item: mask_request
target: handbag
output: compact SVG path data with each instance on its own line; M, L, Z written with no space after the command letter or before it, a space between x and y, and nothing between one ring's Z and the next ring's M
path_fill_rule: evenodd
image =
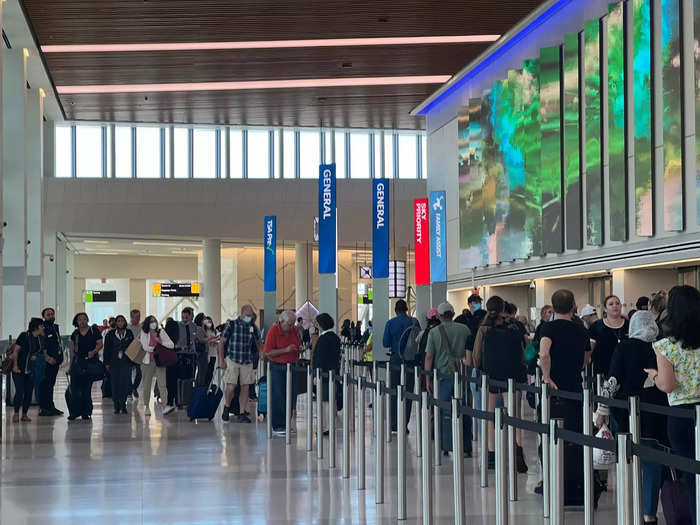
M0 368L3 375L10 375L12 372L14 367L14 363L9 354L8 356L7 356L3 359L1 365L0 363Z
M593 459L594 469L599 470L607 470L617 463L617 456L614 452L593 448ZM613 440L614 438L607 424L603 424L595 437L602 439L608 439Z
M664 481L661 490L661 499L665 520L668 525L688 525L692 523L688 491L684 482L678 478L675 469L670 468L671 478Z
M161 344L157 344L154 349L154 355L156 366L161 367L168 367L176 364L178 360L177 353L174 349L167 348Z
M104 380L106 368L102 361L98 359L81 359L76 357L71 366L69 373L73 379L84 379L92 382Z
M140 365L145 357L146 352L143 348L141 343L139 339L135 338L129 345L125 351L125 355L135 364Z

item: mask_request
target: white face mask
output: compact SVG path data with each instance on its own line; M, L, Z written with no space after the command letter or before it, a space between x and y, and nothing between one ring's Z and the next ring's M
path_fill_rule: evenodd
M151 322L150 325L149 324L151 330L157 330L158 326L159 325L155 322Z
M208 321L204 323L204 327L207 328L211 328L212 326L212 324Z

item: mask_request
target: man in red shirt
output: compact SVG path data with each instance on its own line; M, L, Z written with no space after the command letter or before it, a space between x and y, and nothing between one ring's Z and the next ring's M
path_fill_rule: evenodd
M294 324L296 320L295 312L285 311L279 315L279 321L271 327L265 339L264 354L271 362L271 375L268 379L272 397L271 405L268 409L268 415L271 419L273 431L276 435L284 435L286 426L285 414L286 400L286 363L297 363L301 349L301 342ZM294 385L292 385L293 394L292 407L294 407L296 398Z

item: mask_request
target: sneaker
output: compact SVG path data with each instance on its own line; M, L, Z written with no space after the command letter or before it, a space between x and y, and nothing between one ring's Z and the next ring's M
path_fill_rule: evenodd
M535 494L543 495L543 484L541 481L534 489Z
M67 421L73 421L78 418L76 417L78 416L73 415L69 415L67 419L69 420Z
M286 433L285 429L272 429L274 430L272 432L274 436L282 437L286 436Z
M21 421L24 422L31 422L32 420L27 414L23 414L21 418Z
M230 418L229 409L229 407L224 407L224 408L222 412L222 420L225 422L229 422Z
M52 415L57 416L65 415L64 414L64 412L54 407L52 411Z
M19 414L14 414L12 420L13 423L19 423L20 419L20 418Z
M82 418L82 419L87 421L91 420L91 416L87 415L83 415Z
M165 407L163 411L163 415L167 415L173 412L176 408L176 407L172 405L169 405Z
M55 415L52 411L42 410L41 409L38 415L40 417L47 417Z
M134 391L132 395L133 395L133 399L137 400L139 399L139 395L137 391Z
M151 412L149 407L145 407L144 411L144 415L147 417L151 416Z
M114 409L114 414L117 415L121 413L121 409L117 408Z
M251 419L246 415L244 414L242 414L238 416L237 421L239 423L252 423Z
M122 408L121 413L125 415L128 415L127 409L126 408Z

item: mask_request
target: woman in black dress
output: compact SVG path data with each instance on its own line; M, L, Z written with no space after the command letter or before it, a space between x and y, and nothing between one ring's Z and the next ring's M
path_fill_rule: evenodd
M340 373L341 343L340 338L333 330L334 326L334 322L331 316L326 313L321 313L316 318L316 322L320 330L320 334L314 349L312 365L314 369L319 369L323 372L328 372L332 370L336 375ZM329 400L328 380L324 379L320 388L324 407L324 418L323 425L324 435L328 434L328 425L331 417L336 418L336 411L335 400Z
M131 388L131 369L132 363L126 355L126 350L133 340L133 333L127 329L127 322L124 316L118 315L115 320L115 329L109 331L105 337L104 344L104 362L110 373L112 385L112 397L114 405L114 414L122 413L127 415L126 400Z
M31 419L27 416L31 402L33 390L33 380L30 363L41 351L41 339L44 334L44 325L42 320L38 318L32 318L26 332L21 333L11 348L10 354L13 362L12 377L15 387L13 424L20 421L19 411L21 407L22 411L21 421L30 423Z
M90 326L88 317L86 313L77 313L73 320L73 326L76 328L71 337L71 361L69 367L71 377L70 392L69 415L68 419L72 421L79 417L85 420L90 420L93 408L91 393L93 380L79 372L79 367L87 360L99 360L99 353L103 345L102 337L96 326Z
M628 337L629 327L629 321L622 316L622 306L618 297L614 295L610 295L604 299L604 307L605 317L593 323L589 330L591 339L593 340L593 347L592 360L595 374L602 374L607 378L609 373L610 364L614 350L620 342Z

